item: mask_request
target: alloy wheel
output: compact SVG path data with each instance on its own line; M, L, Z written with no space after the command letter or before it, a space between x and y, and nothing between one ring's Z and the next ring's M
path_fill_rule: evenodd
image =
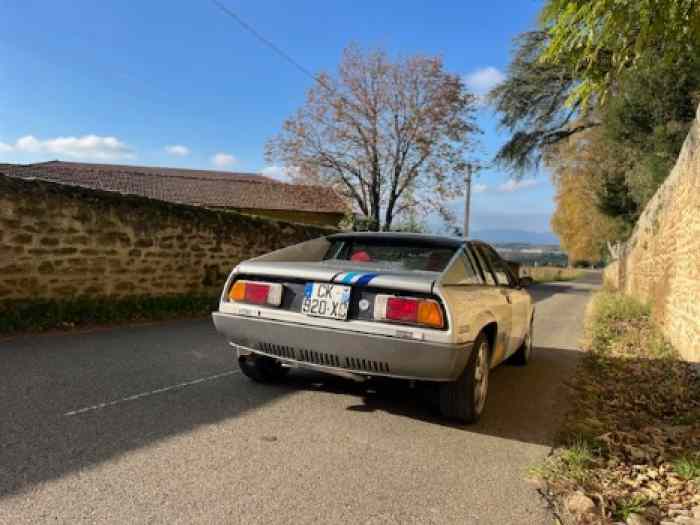
M534 324L532 320L531 322L529 332L527 338L525 350L526 354L526 360L529 361L531 357L533 352L534 340Z
M481 413L484 407L486 400L488 388L488 382L489 368L487 347L486 344L482 343L477 350L477 360L474 372L474 407L477 414Z

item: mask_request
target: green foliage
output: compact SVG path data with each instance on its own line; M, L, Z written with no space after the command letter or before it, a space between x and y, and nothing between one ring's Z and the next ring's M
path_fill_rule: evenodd
M695 0L548 0L541 13L542 22L550 38L546 49L542 56L543 62L565 66L580 82L571 93L567 101L568 105L572 107L578 104L588 105L593 101L605 102L606 98L614 91L618 75L627 70L634 71L647 60L652 59L662 64L671 65L696 53L700 40L700 8Z
M560 448L556 455L550 457L541 464L530 469L530 473L533 477L555 482L565 480L573 482L579 485L585 485L589 479L596 455L600 447L595 441L585 437L578 435L571 439L567 445Z
M565 66L553 62L543 63L541 56L549 41L545 31L533 31L521 34L515 41L515 51L504 82L493 89L488 96L499 116L499 126L511 132L511 138L498 152L495 161L519 174L538 167L542 159L543 149L564 139L568 136L598 124L594 121L581 117L577 107L567 108L565 103L575 85L575 79Z
M650 310L648 306L644 305L633 299L622 294L602 292L595 296L593 306L593 315L590 321L591 350L601 352L607 352L615 341L624 336L632 323L647 322L650 316Z
M628 159L628 168L605 179L605 192L601 197L601 210L612 216L621 216L630 222L634 221L672 169L695 117L700 89L700 60L693 56L673 65L653 60L644 60L633 70L627 70L620 75L617 89L620 94L610 98L601 111L602 115L604 135L611 145L611 154L618 158Z
M595 180L595 203L601 213L624 224L617 231L628 235L642 210L670 172L696 114L700 86L700 7L695 0L547 0L541 13L541 29L521 35L505 81L491 92L491 99L499 115L501 127L511 131L511 137L500 149L495 160L519 176L539 166L540 161L560 154L559 146L593 128L602 129L602 136L590 141L592 164L580 173ZM560 226L585 224L585 211L579 209L580 218L568 209ZM592 239L603 247L608 238ZM581 164L572 159L569 167L576 168ZM587 138L579 141L581 149L586 147Z
M637 495L629 498L624 498L618 501L615 509L612 515L615 519L626 521L631 514L642 514L649 503L649 498L641 495Z
M675 472L684 479L689 480L695 480L700 482L700 452L693 455L684 456L675 460L672 464Z
M216 309L218 297L191 295L173 295L157 297L148 296L119 298L99 298L81 297L65 300L20 301L14 300L0 302L0 333L9 333L27 331L39 331L57 328L70 328L81 325L106 324L129 321L162 320L180 317L189 317L205 315Z
M622 219L628 226L626 234L631 233L632 228L642 209L635 198L629 185L627 174L632 169L632 165L625 166L619 161L624 158L624 152L611 145L608 149L609 153L620 152L618 156L613 163L601 163L600 169L595 175L601 180L596 192L596 206L604 214L609 217Z
M589 468L593 462L594 458L594 450L589 440L581 437L578 437L568 446L562 450L561 458L565 471L571 479L580 483L584 482L587 478L589 474Z

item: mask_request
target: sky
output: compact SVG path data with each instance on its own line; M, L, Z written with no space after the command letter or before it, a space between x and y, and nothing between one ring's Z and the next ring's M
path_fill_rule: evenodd
M277 176L280 168L264 163L264 145L281 127L283 120L303 103L305 93L313 81L241 28L209 0L151 0L147 2L75 0L60 3L41 0L0 0L0 162L27 163L53 159L257 172ZM508 64L514 36L535 26L540 1L511 0L431 2L406 0L316 1L220 0L254 28L310 71L335 71L343 49L352 42L367 48L382 47L394 56L416 54L441 55L448 70L459 75L478 96L502 80ZM554 192L546 173L530 174L517 183L501 169L489 168L480 171L473 187L473 229L515 229L536 232L548 232ZM487 165L508 134L498 131L492 109L482 105L478 112L478 122L484 132L477 154ZM452 203L460 222L463 217L463 202Z

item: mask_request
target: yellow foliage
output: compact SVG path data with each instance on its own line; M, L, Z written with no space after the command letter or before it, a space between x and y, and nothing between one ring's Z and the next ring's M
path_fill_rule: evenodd
M605 257L607 241L619 239L624 226L620 220L612 218L600 212L596 204L598 187L601 183L601 160L606 157L600 149L604 147L598 130L590 130L554 147L548 152L546 162L552 173L552 181L556 190L555 200L556 208L551 220L553 231L559 236L562 247L568 254L570 261L595 261L600 260Z

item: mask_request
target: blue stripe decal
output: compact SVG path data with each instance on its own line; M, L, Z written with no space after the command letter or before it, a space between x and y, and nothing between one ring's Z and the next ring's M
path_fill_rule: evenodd
M351 284L351 282L354 276L357 275L357 272L348 272L341 280L342 283L345 284Z
M379 274L376 273L367 273L363 275L354 283L358 286L365 286L374 278Z

